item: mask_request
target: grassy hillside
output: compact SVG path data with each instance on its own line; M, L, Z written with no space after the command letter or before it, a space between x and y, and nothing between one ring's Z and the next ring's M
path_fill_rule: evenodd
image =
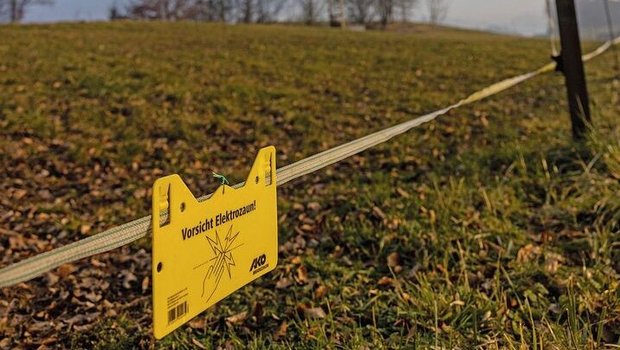
M450 115L330 168L279 188L280 266L266 278L249 285L156 344L155 348L428 348L589 348L620 343L620 143L620 88L612 70L612 58L608 53L587 66L596 124L593 138L584 144L572 143L561 75L547 75ZM269 26L235 26L186 23L117 23L0 27L0 193L0 267L148 214L152 182L159 176L178 172L196 195L208 193L218 186L210 171L227 174L232 183L242 181L258 148L275 144L280 166L403 120L443 107L494 81L535 68L548 61L547 42L461 31L377 32L351 33L328 29ZM0 347L151 348L150 241L145 241L63 267L33 281L0 290Z

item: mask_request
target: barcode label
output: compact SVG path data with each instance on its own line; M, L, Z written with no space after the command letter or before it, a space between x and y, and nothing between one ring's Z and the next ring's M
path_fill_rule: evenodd
M168 310L168 322L169 324L173 322L184 315L188 312L188 308L187 301L185 301Z

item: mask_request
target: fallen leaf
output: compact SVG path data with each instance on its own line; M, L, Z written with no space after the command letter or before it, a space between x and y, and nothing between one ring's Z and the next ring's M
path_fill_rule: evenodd
M197 317L188 322L188 324L191 328L196 329L204 329L206 322L204 317L200 316L198 317Z
M379 218L383 220L387 219L385 214L379 207L375 206L372 209L373 214L377 216Z
M207 349L207 347L202 343L193 337L192 338L192 343L196 346L201 349Z
M101 300L102 298L102 296L93 292L91 292L84 295L84 297L88 300L94 303L95 303Z
M325 313L321 307L315 307L313 308L305 308L303 311L305 316L310 319L322 319L326 317Z
M311 202L307 204L307 208L313 211L319 211L321 207L319 203L317 202Z
M61 265L58 269L58 274L61 279L63 279L70 275L71 274L77 269L74 265L70 264L63 264L65 265Z
M483 127L485 127L485 128L489 126L489 122L487 118L485 117L487 116L482 115L480 118L481 124L482 122Z
M303 284L307 283L308 279L308 277L307 270L305 266L302 265L298 267L296 271L296 279L298 283L302 283Z
M558 270L561 265L565 260L565 258L561 255L554 253L546 253L545 256L545 270L551 274L555 274Z
M401 261L399 253L396 252L390 253L387 258L387 265L392 268L394 268L401 265Z
M389 277L385 276L382 276L377 283L380 287L381 286L391 285L393 281L393 279Z
M327 293L327 287L323 285L321 285L316 289L315 293L315 297L316 299L320 299L324 297Z
M456 300L452 302L451 301L450 306L463 306L466 304L462 301L460 300Z
M41 341L41 345L47 345L56 343L58 340L59 339L53 336L51 336Z
M99 317L99 313L98 312L94 312L94 313L83 314L79 314L72 317L68 319L63 320L64 323L73 325L78 324L89 323L98 318Z
M105 267L106 265L107 264L103 263L100 261L94 258L91 259L91 264L95 267Z
M401 296L404 301L407 302L411 302L412 298L411 297L408 293L404 292L403 292Z
M91 225L85 224L84 224L80 226L80 232L83 234L88 234L91 230Z
M287 278L282 278L277 282L275 287L278 289L284 289L288 287L292 284L292 281Z
M226 322L231 325L234 325L239 324L244 322L247 317L247 311L244 311L237 314L230 316L226 318Z
M314 228L312 225L306 224L304 224L300 226L300 229L303 231L308 232L312 232Z
M542 252L542 248L538 246L534 246L533 244L528 244L518 250L517 255L517 259L516 257L517 262L523 263L528 262L532 260L537 258Z
M133 194L134 198L139 199L145 198L147 195L147 190L144 188L140 188L133 192Z
M47 272L49 273L46 273L45 277L47 284L48 287L54 286L59 280L60 278L58 275L51 272Z
M26 248L27 244L23 237L19 236L17 237L9 237L8 242L9 240L9 247L14 250L21 250Z
M429 220L431 224L435 224L436 222L436 214L434 210L432 209L430 210L429 211Z
M281 338L286 336L288 325L286 321L282 321L278 328L274 334L274 339L277 340Z
M22 199L27 193L27 191L22 189L16 189L15 191L14 189L13 196L12 194L13 199L18 200Z
M397 187L396 190L396 191L401 197L405 198L409 198L410 196L410 194L401 188Z
M132 287L132 282L133 282L137 281L137 277L132 272L128 271L123 271L122 274L124 276L122 286L126 289L131 289Z
M144 280L143 278L141 285L143 293L144 292L148 289L150 280L149 277L150 276L145 276Z

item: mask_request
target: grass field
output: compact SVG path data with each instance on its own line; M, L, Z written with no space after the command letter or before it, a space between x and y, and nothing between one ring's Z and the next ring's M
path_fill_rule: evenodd
M440 348L575 349L620 347L620 89L610 53L587 64L595 124L591 139L579 145L571 140L562 76L549 74L445 117L327 169L289 183L279 189L280 266L263 279L245 287L157 344L151 336L150 239L60 268L30 282L0 290L0 348L225 348ZM534 69L549 61L547 41L426 27L415 31L349 33L330 29L277 26L235 26L186 23L104 23L0 27L0 222L0 267L148 214L152 181L165 174L179 173L197 196L218 187L210 171L226 174L233 183L242 181L259 147L276 145L280 166L390 125L443 107L497 80Z

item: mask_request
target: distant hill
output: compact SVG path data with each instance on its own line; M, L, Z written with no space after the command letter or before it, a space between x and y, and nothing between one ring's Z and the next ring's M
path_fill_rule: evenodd
M606 39L609 37L604 4L603 0L578 0L577 3L578 18L580 25L581 34L583 38L594 39ZM620 2L612 1L609 2L616 36L620 35Z

